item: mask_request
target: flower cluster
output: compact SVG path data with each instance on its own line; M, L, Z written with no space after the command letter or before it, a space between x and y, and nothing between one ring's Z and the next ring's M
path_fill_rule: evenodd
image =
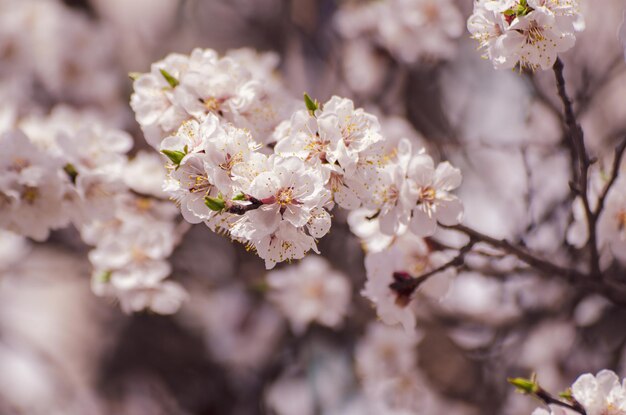
M367 280L362 293L375 304L378 316L384 323L391 325L400 324L408 331L413 331L416 323L416 297L418 290L428 296L441 299L447 292L450 279L454 276L455 271L452 267L436 273L435 271L446 263L452 258L447 252L434 250L426 241L409 233L396 238L391 246L378 252L370 252L366 255L365 264L367 276ZM418 279L423 275L434 272L433 277L422 281ZM360 224L353 227L358 233Z
M56 1L37 1L3 0L0 4L0 53L3 63L0 73L4 80L0 84L0 96L19 106L33 105L38 106L47 101L59 101L108 106L117 98L121 77L115 66L115 45L112 31L101 22L92 21L86 16L70 9Z
M169 159L169 174L164 189L179 205L184 218L191 223L205 223L213 230L226 233L234 240L242 242L264 259L268 270L280 262L302 258L310 250L317 251L316 240L327 234L331 226L330 210L336 205L348 210L360 208L371 210L383 233L392 236L407 228L419 236L433 235L438 222L452 226L460 221L462 213L461 202L450 192L461 184L460 171L444 161L437 166L424 150L414 151L408 139L386 140L376 117L355 106L351 100L334 96L322 105L305 94L305 103L300 110L297 105L288 119L280 119L273 97L281 96L280 87L253 77L267 75L268 71L253 74L245 70L233 54L221 58L212 50L195 50L190 57L172 55L153 65L151 73L138 76L131 103L150 143L157 146ZM270 124L259 123L251 108L270 112L276 116ZM259 96L256 88L259 84L269 89ZM271 137L267 135L268 126L276 124Z
M267 281L270 291L269 299L277 305L290 322L293 330L297 334L303 334L309 324L315 321L319 324L334 328L339 326L346 314L351 300L351 287L348 279L342 274L332 269L324 258L311 256L302 260L300 264L283 269L270 272L267 277Z
M167 258L172 252L180 234L175 225L176 209L168 203L155 201L148 196L163 196L158 186L155 195L154 182L161 183L166 175L159 156L140 153L138 159L129 162L127 152L132 148L132 139L127 133L107 126L106 121L92 113L75 111L65 107L57 107L46 117L14 118L7 122L8 130L0 136L0 142L9 155L0 162L0 227L39 241L47 240L51 230L63 228L71 223L78 228L84 241L96 247L88 256L94 267L94 293L118 299L126 312L149 308L157 312L170 313L175 311L186 294L177 283L163 281L171 272ZM160 171L154 172L155 161Z
M167 259L172 253L182 234L174 223L177 213L176 208L169 203L128 194L117 197L113 216L110 220L95 221L81 229L82 240L96 247L89 253L89 258L94 267L92 275L92 288L95 294L117 299L124 311L128 313L148 309L161 314L170 314L178 310L181 304L187 297L185 290L176 282L164 281L172 271L171 266Z
M399 60L409 63L414 63L420 60L451 57L456 49L454 39L460 37L463 31L463 23L461 14L454 2L449 0L389 0L368 3L364 5L343 7L337 14L336 24L342 36L348 39L362 39L364 36L386 49Z
M264 143L271 139L271 132L288 111L292 103L278 82L273 79L272 72L278 62L273 54L256 55L248 50L231 51L226 57L219 57L215 51L196 49L188 56L177 54L171 54L163 60L152 64L151 72L144 74L135 74L134 93L131 98L131 106L149 144L158 149L162 140L169 135L176 132L184 121L193 120L201 122L210 114L251 132L257 141Z
M368 327L365 335L358 343L356 349L356 371L361 379L363 390L369 406L375 409L371 413L393 414L418 413L428 413L429 392L417 368L417 355L416 351L420 338L417 333L408 333L396 328L383 325L379 323L371 323Z
M555 62L558 53L564 52L573 47L576 39L575 32L583 29L584 25L577 0L475 0L473 14L468 21L468 28L473 38L480 42L480 48L485 50L484 57L490 59L496 69L507 69L517 67L535 69L550 69Z

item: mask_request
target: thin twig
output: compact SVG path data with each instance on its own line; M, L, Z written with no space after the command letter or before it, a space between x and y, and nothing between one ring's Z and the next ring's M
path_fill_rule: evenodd
M542 389L541 389L534 394L540 399L547 405L554 405L563 407L576 412L582 415L586 415L585 409L577 402L571 404L567 403L555 398L551 395Z
M615 152L615 156L612 169L610 178L598 200L598 204L594 213L595 218L597 219L604 208L604 205L608 194L619 175L620 166L625 152L626 152L626 139L624 139L620 145L616 148Z
M463 265L465 260L465 257L470 251L477 241L470 237L470 241L460 249L458 255L444 264L426 273L414 278L406 278L396 279L390 286L391 289L401 294L410 295L422 284L433 276L453 267L459 267Z

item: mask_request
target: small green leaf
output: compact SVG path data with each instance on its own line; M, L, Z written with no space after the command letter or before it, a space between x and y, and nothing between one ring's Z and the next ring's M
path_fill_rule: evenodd
M516 387L519 391L525 394L533 394L539 391L539 386L534 379L516 378L507 378L508 382L512 385Z
M312 114L310 115L314 115L315 111L319 109L319 103L317 100L313 100L307 93L304 93L304 100L307 110Z
M510 9L509 9L505 11L504 10L504 15L507 16L512 16L516 15L516 12L514 10Z
M572 402L574 401L574 397L573 397L571 388L568 388L568 389L560 393L559 392L559 397L560 397L568 401Z
M105 271L98 275L97 277L97 281L101 283L107 283L110 281L112 273L111 271Z
M168 157L171 161L171 162L177 166L180 165L181 161L182 161L186 154L184 152L173 150L161 150L162 153Z
M128 75L130 79L134 81L139 78L142 74L139 72L129 72Z
M218 212L224 210L225 206L225 204L224 200L220 198L216 198L207 196L206 198L205 196L205 203L206 205L210 210Z
M71 163L67 163L63 168L66 173L69 177L73 184L74 183L75 183L78 173L75 167Z
M165 79L172 88L174 88L178 86L179 85L179 81L173 76L164 69L160 69L160 72Z
M245 194L241 193L238 194L232 198L232 200L237 201L241 201L246 200L246 198Z

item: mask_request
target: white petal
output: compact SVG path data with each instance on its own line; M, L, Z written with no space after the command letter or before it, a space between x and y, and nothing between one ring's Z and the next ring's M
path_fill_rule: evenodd
M418 236L424 237L433 235L435 232L437 224L435 218L431 217L423 210L419 207L415 207L412 212L412 218L409 224L411 231Z
M444 225L449 225L447 226L455 225L461 222L464 210L463 205L459 199L454 197L450 200L446 200L440 201L439 205L437 206L436 219Z

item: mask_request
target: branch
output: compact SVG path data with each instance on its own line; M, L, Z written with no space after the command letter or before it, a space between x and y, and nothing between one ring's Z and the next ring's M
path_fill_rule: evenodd
M539 389L535 394L538 398L542 400L546 405L553 405L560 406L567 409L574 411L582 415L587 415L585 410L577 401L572 404L567 403L555 398L543 389Z
M565 277L570 280L574 280L585 279L585 275L574 269L562 267L547 260L542 259L525 249L514 245L505 239L497 239L481 233L464 225L445 226L440 224L444 228L455 230L463 233L469 236L471 241L483 242L500 249L515 256L532 267L545 274L550 275L560 275Z
M589 243L591 252L590 265L591 272L595 275L600 275L599 253L597 243L596 220L594 213L591 209L588 194L588 173L591 162L585 146L583 131L577 120L573 107L572 102L567 92L563 73L564 65L558 57L553 67L559 96L563 104L565 119L565 123L568 129L568 135L569 141L574 153L577 157L577 170L574 179L576 183L576 190L582 199L586 216L589 236Z
M611 175L609 180L598 200L598 205L594 213L595 219L597 220L604 207L605 202L609 192L617 179L619 175L619 171L622 159L626 150L626 139L624 139L620 145L616 148L615 152L615 156L612 169Z

